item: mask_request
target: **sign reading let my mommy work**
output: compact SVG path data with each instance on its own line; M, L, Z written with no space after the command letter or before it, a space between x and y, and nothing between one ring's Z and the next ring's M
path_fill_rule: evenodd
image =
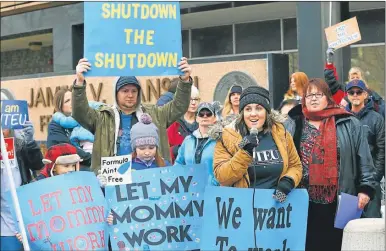
M84 47L85 57L89 60L92 65L92 70L86 74L90 76L122 76L126 75L145 76L179 75L178 63L182 55L180 9L179 2L85 2L84 11L85 21L85 40Z

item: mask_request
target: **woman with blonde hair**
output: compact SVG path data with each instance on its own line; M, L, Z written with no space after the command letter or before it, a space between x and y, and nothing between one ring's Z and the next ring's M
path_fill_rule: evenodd
M303 72L296 72L291 75L290 85L288 90L284 96L284 100L291 99L299 100L300 101L303 94L303 90L305 85L308 83L308 79L307 75Z
M225 118L230 115L235 115L239 114L239 102L240 96L242 92L242 87L238 85L233 85L228 92L228 93L224 102L224 107L222 113L222 118L226 119Z

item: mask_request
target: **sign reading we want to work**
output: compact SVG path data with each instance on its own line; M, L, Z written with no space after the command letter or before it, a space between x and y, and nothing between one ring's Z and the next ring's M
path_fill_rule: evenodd
M92 65L92 69L86 74L89 76L121 76L125 75L146 76L175 75L179 75L178 63L182 55L180 9L178 2L125 2L121 3L115 2L85 2L84 7L85 38L84 47L85 57L89 60Z

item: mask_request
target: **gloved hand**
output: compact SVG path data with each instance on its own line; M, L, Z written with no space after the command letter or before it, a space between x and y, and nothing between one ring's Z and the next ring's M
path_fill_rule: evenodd
M279 182L277 187L273 195L274 198L281 203L283 203L286 199L287 196L295 186L293 179L292 179L288 177L283 177Z
M259 141L258 140L257 135L253 135L252 134L245 136L240 143L239 146L241 148L248 152L252 157L253 155L253 149L258 146Z
M98 174L97 177L100 187L104 188L107 184L107 179L103 174L102 176L102 171L100 170L98 170Z
M327 64L333 64L334 60L334 56L335 50L334 48L328 48L326 52L326 58Z

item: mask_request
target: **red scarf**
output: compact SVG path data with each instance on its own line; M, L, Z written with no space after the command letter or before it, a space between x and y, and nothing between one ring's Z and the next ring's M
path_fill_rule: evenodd
M321 111L315 112L309 112L304 105L302 109L304 116L311 121L322 121L319 129L320 135L315 139L316 141L312 150L309 163L309 185L328 186L336 186L338 179L337 147L335 116L338 115L350 115L352 114L335 105L331 105ZM313 156L317 161L319 163L314 163ZM323 146L320 148L317 146Z

